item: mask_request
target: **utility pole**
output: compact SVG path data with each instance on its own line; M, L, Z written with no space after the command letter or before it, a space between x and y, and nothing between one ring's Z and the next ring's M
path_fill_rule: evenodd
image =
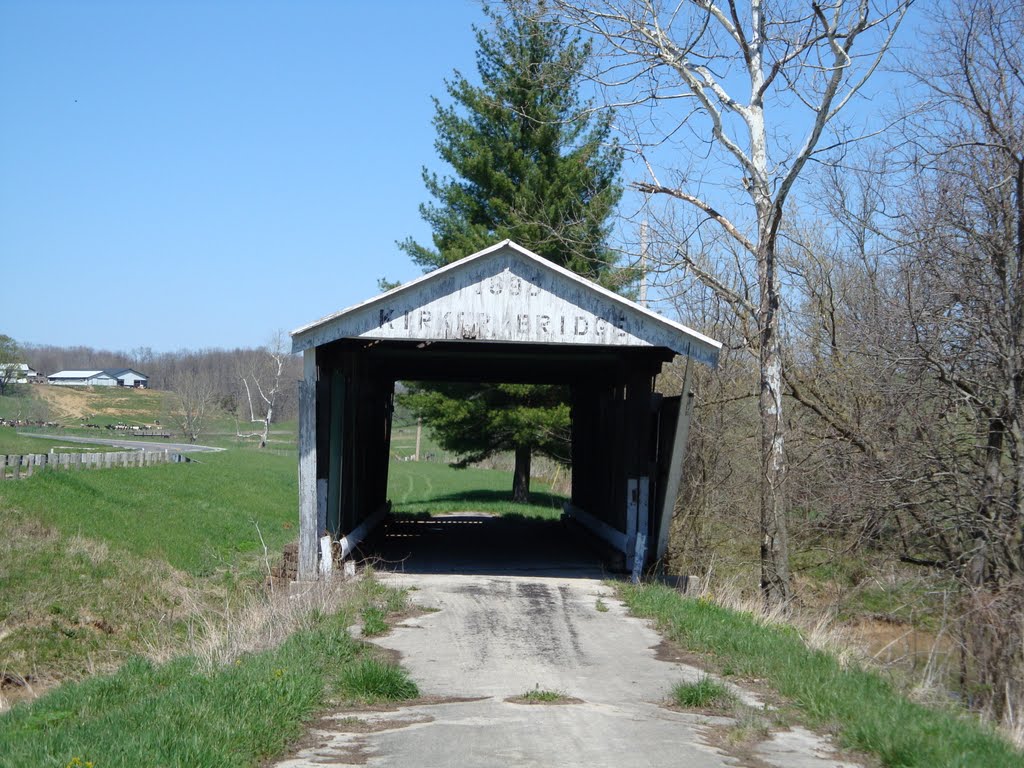
M640 223L640 269L639 304L646 308L647 306L647 278L646 267L648 251L648 223L646 218Z

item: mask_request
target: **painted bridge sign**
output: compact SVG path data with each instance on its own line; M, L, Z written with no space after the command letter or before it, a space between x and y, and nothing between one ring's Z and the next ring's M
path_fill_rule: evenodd
M691 329L671 321L590 282L512 242L508 240L365 302L310 324L293 332L293 351L300 351L341 338L426 341L460 340L516 343L664 347L714 366L720 349L718 343Z

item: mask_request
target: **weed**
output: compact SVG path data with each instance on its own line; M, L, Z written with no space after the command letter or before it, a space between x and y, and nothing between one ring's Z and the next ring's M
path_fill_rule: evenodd
M373 658L366 658L344 669L340 676L338 688L339 692L345 699L362 703L372 703L382 701L396 701L415 698L419 695L418 687L400 667L385 663Z
M595 605L596 610L599 612L608 612L609 608L607 604L601 598L597 598Z
M374 604L366 607L362 611L362 618L363 622L362 633L363 637L371 637L380 635L386 633L389 627L385 619L386 614L384 610Z
M527 691L520 695L509 699L511 702L523 704L548 704L567 703L576 701L560 691L543 689L539 689L539 684L535 684L535 688Z
M695 682L691 683L681 682L675 685L672 690L672 700L679 707L700 709L723 708L733 703L735 697L726 686L707 675L703 675Z
M769 738L771 730L771 725L761 712L750 707L740 704L736 704L733 714L734 722L726 731L725 735L726 741L732 745L750 745L762 742Z

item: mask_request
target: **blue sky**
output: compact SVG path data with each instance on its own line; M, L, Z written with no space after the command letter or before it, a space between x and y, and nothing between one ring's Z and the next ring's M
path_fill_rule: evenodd
M155 350L262 344L277 327L288 330L375 294L378 277L409 280L420 272L394 245L396 238L430 238L416 208L425 199L420 166L435 165L432 95L443 95L443 81L455 67L473 72L475 45L470 25L483 17L473 0L362 2L69 2L0 0L0 260L5 283L0 293L0 330L21 342L89 345L123 350L147 345Z
M470 25L485 22L478 0L301 0L289 3L260 0L0 0L0 312L0 332L23 342L161 351L260 345L278 329L290 330L376 294L379 277L407 281L420 272L394 244L408 236L429 243L429 234L417 207L428 198L421 180L422 165L443 172L434 150L432 95L445 98L443 82L456 67L475 80L475 41ZM876 101L865 101L853 118L870 120L893 91L881 72L872 80ZM644 176L641 167L625 170L626 180ZM624 202L623 213L635 213L636 199ZM715 187L715 176L701 175L702 185Z

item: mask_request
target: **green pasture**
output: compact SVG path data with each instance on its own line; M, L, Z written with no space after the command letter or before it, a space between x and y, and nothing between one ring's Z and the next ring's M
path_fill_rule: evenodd
M49 439L39 439L26 434L20 434L12 427L0 427L0 454L19 455L48 453L52 450L62 453L95 452L95 451L116 450L107 446L92 444L77 443L64 445Z
M175 568L197 576L243 568L264 551L260 536L271 552L280 552L284 544L297 536L297 481L294 455L280 455L248 449L197 455L192 463L159 465L145 468L115 468L75 472L44 471L25 481L0 483L0 509L16 509L64 533L85 536L140 557L161 560Z
M472 468L454 469L447 465L435 462L394 461L390 463L388 493L396 514L434 514L458 511L484 512L554 519L559 517L565 498L552 493L548 484L535 478L531 481L531 505L515 504L511 502L512 472Z

